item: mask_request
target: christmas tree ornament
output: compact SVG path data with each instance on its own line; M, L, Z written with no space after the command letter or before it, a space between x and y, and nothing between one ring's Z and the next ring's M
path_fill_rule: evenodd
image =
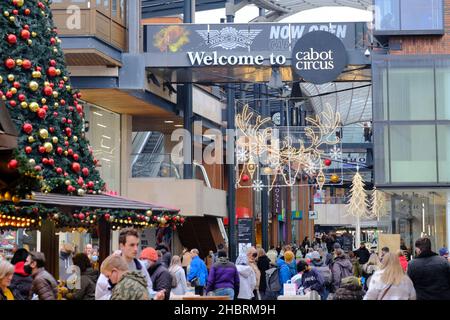
M29 88L33 91L37 91L39 87L38 83L35 81L31 81L29 84Z
M24 29L24 30L21 31L20 35L22 39L27 40L29 39L31 35L29 31Z
M5 65L8 69L10 69L14 68L16 64L14 60L10 58L8 58L7 60L6 58Z
M16 65L18 66L22 66L23 60L21 59L16 59Z
M22 128L23 130L26 134L30 134L32 132L33 128L33 127L30 123L27 123L23 124Z
M31 166L34 166L36 163L34 159L29 159L29 161L28 161Z
M8 43L12 45L17 43L17 37L15 35L11 34L10 33L7 37L7 39Z
M15 159L13 159L9 161L7 166L9 167L7 168L14 170L18 168L18 166L19 162Z
M7 77L7 78L9 82L13 82L15 80L15 76L13 74L9 74Z
M37 112L39 110L39 106L38 103L35 102L31 102L29 105L29 109L33 112Z
M48 135L48 131L45 129L40 129L39 131L39 135L41 139L47 139L49 134Z
M340 180L339 176L335 174L334 174L330 177L330 181L333 183L338 183Z
M52 136L52 142L55 144L57 144L59 140L58 141L58 137L54 136L53 138Z
M34 143L35 142L35 138L32 136L30 136L27 138L29 143Z
M52 151L53 151L53 147L52 143L48 142L46 142L45 144L44 142L44 147L46 152L49 153Z
M328 167L329 166L333 163L332 162L330 159L325 159L324 161L324 165Z
M28 107L28 103L24 101L22 102L20 103L22 104L20 104L23 109L27 109Z
M42 73L38 71L33 71L32 73L32 77L36 79L39 78L40 78L42 77Z

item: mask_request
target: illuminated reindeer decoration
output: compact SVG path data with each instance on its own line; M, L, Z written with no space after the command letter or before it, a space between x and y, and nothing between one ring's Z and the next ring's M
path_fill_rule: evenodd
M326 181L323 171L322 157L324 153L323 146L340 144L340 138L336 136L336 131L340 126L340 114L333 111L330 105L326 103L324 111L312 118L305 118L310 125L304 128L304 138L293 139L289 134L283 140L279 139L278 130L268 126L271 120L270 118L263 118L259 115L257 116L250 110L248 105L244 105L242 113L236 115L235 121L238 132L236 148L238 174L236 188L244 187L244 183L251 179L253 189L260 192L265 185L259 180L254 180L255 172L259 172L262 163L265 167L261 170L267 175L272 177L268 187L270 192L280 177L286 186L293 186L297 178L305 174L311 178L315 178L321 190Z

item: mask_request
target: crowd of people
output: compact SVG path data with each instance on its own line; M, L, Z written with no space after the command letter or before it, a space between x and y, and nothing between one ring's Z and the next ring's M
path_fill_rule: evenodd
M288 285L295 285L297 295L305 295L315 292L323 300L450 300L450 265L447 248L440 249L438 254L431 250L431 241L427 238L418 239L415 244L415 256L406 254L403 250L392 252L387 248L382 248L379 255L368 250L363 242L356 251L345 251L339 242L320 241L305 239L299 247L292 245L270 249L267 253L261 248L250 247L233 262L228 257L226 248L221 245L201 260L199 250L185 248L181 254L173 256L164 244L146 248L138 255L139 235L135 229L122 229L119 236L119 249L98 265L98 252L88 245L84 252L73 255L73 247L67 244L62 245L60 256L60 281L56 281L45 268L46 260L43 253L18 249L10 262L4 260L0 261L0 300L54 300L58 299L79 300L167 300L174 296L182 296L187 294L225 296L232 300L272 300L283 294ZM78 271L72 274L67 270Z

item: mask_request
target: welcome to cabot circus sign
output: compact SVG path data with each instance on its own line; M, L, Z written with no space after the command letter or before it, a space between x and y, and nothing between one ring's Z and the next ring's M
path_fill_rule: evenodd
M335 80L348 64L348 51L354 51L357 44L364 36L363 28L355 23L325 24L217 24L209 25L195 24L147 25L145 30L146 34L145 50L150 56L147 67L233 67L256 66L291 66L296 77L312 83L323 83Z

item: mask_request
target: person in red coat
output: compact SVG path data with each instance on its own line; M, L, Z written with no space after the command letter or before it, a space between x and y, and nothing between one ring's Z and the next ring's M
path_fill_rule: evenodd
M408 262L402 250L398 250L397 255L398 253L399 260L402 267L405 272L407 271Z

